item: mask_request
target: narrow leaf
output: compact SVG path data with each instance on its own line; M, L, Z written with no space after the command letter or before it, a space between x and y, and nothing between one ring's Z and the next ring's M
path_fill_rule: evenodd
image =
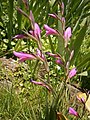
M75 58L78 54L80 47L81 46L84 39L85 34L87 29L87 24L85 23L83 27L82 27L75 40L71 40L74 41L73 47L75 52L74 54L73 61ZM71 47L72 47L72 46L71 45Z

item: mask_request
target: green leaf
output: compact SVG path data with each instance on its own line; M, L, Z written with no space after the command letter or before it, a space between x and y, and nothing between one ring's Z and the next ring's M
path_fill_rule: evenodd
M85 66L90 60L90 51L89 53L83 56L82 61L80 61L80 62L77 66L78 71L79 70Z
M79 74L77 75L82 76L88 76L88 75L87 71L85 71Z
M19 49L21 45L22 39L18 40L15 46L14 50L17 51L19 50L17 49Z
M56 0L51 0L50 3L51 6L53 6Z
M80 47L81 46L84 39L85 34L87 29L87 23L85 23L83 27L82 27L80 31L76 37L77 38L71 41L74 41L73 44L74 42L73 46L70 46L74 48L74 55L73 60L77 57Z

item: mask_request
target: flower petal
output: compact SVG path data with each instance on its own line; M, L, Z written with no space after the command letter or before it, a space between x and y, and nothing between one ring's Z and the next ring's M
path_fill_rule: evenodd
M30 81L35 84L38 85L45 87L50 91L51 91L50 87L43 82L38 82L31 79Z
M78 111L77 113L71 106L69 109L69 114L71 114L77 117L79 117Z
M36 22L34 25L34 36L38 39L42 38L41 37L41 31L39 26Z
M77 71L76 68L73 68L69 73L69 78L71 78L76 75Z
M69 27L65 30L64 34L64 38L65 40L69 40L72 34L71 31L71 27Z
M56 62L58 64L62 64L62 61L59 59L57 59Z
M52 28L51 28L47 25L45 23L44 28L46 30L46 34L47 36L50 35L58 35L58 32Z
M19 35L15 35L12 39L23 39L29 37L27 35L21 34L17 34Z
M28 60L36 59L36 57L34 55L21 52L15 52L14 50L13 54L19 58L20 58L21 61L27 60L30 59Z
M44 56L39 49L36 49L36 56L40 58L42 61L46 59L45 58Z
M57 18L55 14L49 14L49 16L54 17L52 18Z
M59 58L59 55L48 52L46 52L46 54L55 58Z

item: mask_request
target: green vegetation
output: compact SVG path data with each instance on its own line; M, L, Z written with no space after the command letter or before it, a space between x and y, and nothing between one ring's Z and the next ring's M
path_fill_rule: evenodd
M89 82L90 84L90 37L90 0L49 0L51 1L45 0L33 0L35 1L29 0L1 0L0 3L0 65L0 120L88 120L90 117L90 96L89 92L90 88ZM69 108L72 107L76 110L70 113ZM15 58L18 57L19 59Z

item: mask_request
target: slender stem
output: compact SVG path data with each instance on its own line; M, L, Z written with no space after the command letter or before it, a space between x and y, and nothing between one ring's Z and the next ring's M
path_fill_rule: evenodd
M49 41L51 48L52 53L55 53L52 41L50 36L48 36L49 40Z
M37 60L35 65L33 71L32 75L34 79L35 74L39 61L40 60Z

